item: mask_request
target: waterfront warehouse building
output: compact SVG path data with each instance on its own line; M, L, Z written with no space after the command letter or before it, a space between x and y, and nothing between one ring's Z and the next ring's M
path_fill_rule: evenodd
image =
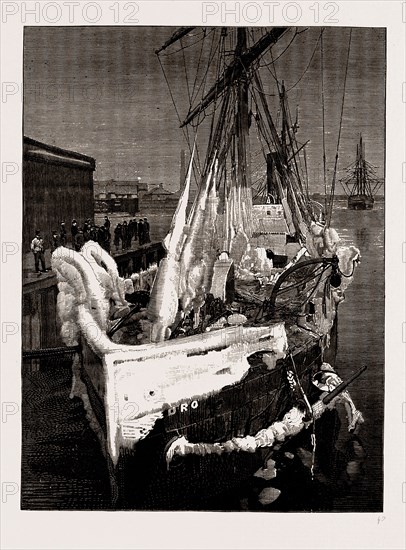
M47 246L53 230L58 231L63 220L69 233L72 219L76 219L80 226L86 218L94 219L93 173L95 169L95 160L91 157L40 142L24 136L23 152L23 252L28 252L36 230L41 230Z

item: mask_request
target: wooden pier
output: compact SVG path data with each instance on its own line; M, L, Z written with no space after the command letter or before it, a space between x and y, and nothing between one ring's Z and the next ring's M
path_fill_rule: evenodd
M26 352L33 350L40 350L63 346L60 334L60 329L56 313L56 304L58 291L57 286L57 279L55 273L51 270L39 276L34 271L34 265L31 270L23 270L22 319L22 349ZM117 264L120 276L128 277L132 274L148 267L154 263L159 263L166 253L161 242L152 242L142 246L112 253L113 257ZM27 258L26 266L33 264L31 252ZM49 261L47 257L47 266L49 266Z
M129 249L117 252L112 251L112 255L117 264L120 276L125 277L129 276L133 273L138 272L143 269L144 270L154 263L158 264L165 255L165 252L162 243L160 242L152 242L141 246L135 249Z

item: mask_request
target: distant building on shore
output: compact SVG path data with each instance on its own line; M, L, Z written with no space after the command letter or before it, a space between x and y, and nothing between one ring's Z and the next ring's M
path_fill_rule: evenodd
M65 222L68 232L73 218L77 220L80 225L87 218L94 219L93 174L95 167L95 159L82 154L43 143L24 136L23 141L23 252L30 251L30 244L35 235L37 229L41 231L47 246L53 230L59 231L61 221Z
M153 213L162 211L169 212L174 212L177 206L180 194L179 191L173 192L166 190L162 182L158 186L154 187L149 191L145 193L140 201L140 211Z
M138 179L129 181L110 180L94 182L94 188L95 210L99 212L127 212L133 216L139 209L139 200L148 190L147 184L142 182L139 177Z
M165 214L174 213L178 204L180 196L185 184L184 175L185 168L184 161L182 161L181 168L180 188L176 191L169 191L162 182L156 185L149 186L149 191L144 193L140 198L139 206L141 211L150 212L152 213L165 212ZM189 198L188 202L190 207L195 199L197 192L196 186L193 183L189 190Z

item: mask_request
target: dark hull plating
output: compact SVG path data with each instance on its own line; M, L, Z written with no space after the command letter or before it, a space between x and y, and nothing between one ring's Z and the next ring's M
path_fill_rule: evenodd
M348 208L355 210L369 210L373 209L374 203L374 198L366 195L353 195L348 198Z
M184 412L178 407L175 414L169 415L167 410L146 438L131 449L121 449L117 465L113 466L108 457L112 486L112 497L116 506L122 508L145 509L201 509L209 499L238 487L263 465L270 449L263 449L255 453L235 452L219 456L215 455L177 457L168 469L165 458L166 450L174 438L183 435L191 442L198 443L224 442L234 437L253 435L282 417L292 406L292 398L286 379L286 369L292 366L291 357L278 361L276 369L270 370L259 360L254 361L246 377L240 382L232 386L224 387L218 394L201 399L197 408L188 407ZM315 400L318 392L311 383L312 376L319 368L323 360L334 364L337 340L335 323L332 331L331 344L324 356L319 341L310 337L291 352L305 393ZM100 390L94 387L84 362L82 374L93 410L106 438L106 422L102 400L99 396Z

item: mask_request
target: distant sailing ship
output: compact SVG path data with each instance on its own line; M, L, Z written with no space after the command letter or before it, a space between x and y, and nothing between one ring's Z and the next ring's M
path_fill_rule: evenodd
M365 147L362 138L360 134L360 140L357 149L356 161L346 168L347 177L340 182L348 196L348 208L355 210L368 210L373 209L374 203L374 197L383 183L377 176L373 166L369 162L365 160Z

